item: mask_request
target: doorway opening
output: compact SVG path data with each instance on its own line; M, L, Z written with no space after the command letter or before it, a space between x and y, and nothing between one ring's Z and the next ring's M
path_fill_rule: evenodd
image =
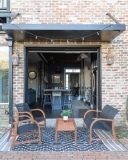
M43 110L46 114L46 118L56 118L60 117L61 109L68 109L68 105L63 106L63 103L61 108L53 110L52 106L53 102L52 94L53 90L61 90L61 103L63 100L63 96L65 89L70 89L71 97L67 99L72 100L71 104L73 112L73 118L83 118L83 115L87 110L92 109L98 110L101 109L101 74L100 69L101 71L100 58L100 46L88 46L90 47L82 46L55 46L47 47L49 46L39 47L26 47L25 66L26 73L25 74L25 96L24 101L28 103L31 108L39 108ZM51 91L51 97L47 97L47 101L52 102L44 104L44 91ZM37 76L33 79L27 76L30 71L35 72ZM82 101L82 106L81 104Z

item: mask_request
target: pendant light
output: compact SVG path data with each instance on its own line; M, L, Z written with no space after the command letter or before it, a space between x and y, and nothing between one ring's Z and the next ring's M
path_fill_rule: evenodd
M60 53L59 55L59 60L57 68L55 70L56 73L61 73L61 70L59 66L60 58Z

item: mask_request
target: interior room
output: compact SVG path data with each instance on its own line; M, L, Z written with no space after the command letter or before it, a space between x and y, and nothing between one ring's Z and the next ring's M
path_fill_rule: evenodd
M56 118L60 117L61 111L65 109L70 109L72 113L71 116L75 118L82 118L86 110L93 109L98 109L98 102L99 96L98 81L99 77L98 72L99 68L98 59L98 53L100 56L99 50L95 47L54 47L49 48L45 47L43 48L29 48L28 53L28 59L26 59L28 66L28 77L26 81L28 86L27 99L28 103L31 108L38 108L43 109L45 113L47 118ZM39 115L34 115L37 116Z

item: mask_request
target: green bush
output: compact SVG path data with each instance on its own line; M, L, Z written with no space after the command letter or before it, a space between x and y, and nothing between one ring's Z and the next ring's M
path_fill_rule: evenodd
M71 111L69 110L63 110L61 113L62 118L64 116L68 116L68 118L71 114Z

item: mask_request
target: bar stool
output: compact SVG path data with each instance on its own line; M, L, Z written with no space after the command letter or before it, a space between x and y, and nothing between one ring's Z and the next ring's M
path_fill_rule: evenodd
M49 94L47 91L45 94L44 92L43 98L44 96L43 108L44 110L45 105L49 105L49 103L52 107L52 95L49 91Z
M64 93L63 96L63 109L66 104L70 110L71 106L71 95L72 95L69 91L68 93Z
M57 110L61 110L62 108L61 96L61 92L53 92L52 95L52 110L55 110L53 109Z

